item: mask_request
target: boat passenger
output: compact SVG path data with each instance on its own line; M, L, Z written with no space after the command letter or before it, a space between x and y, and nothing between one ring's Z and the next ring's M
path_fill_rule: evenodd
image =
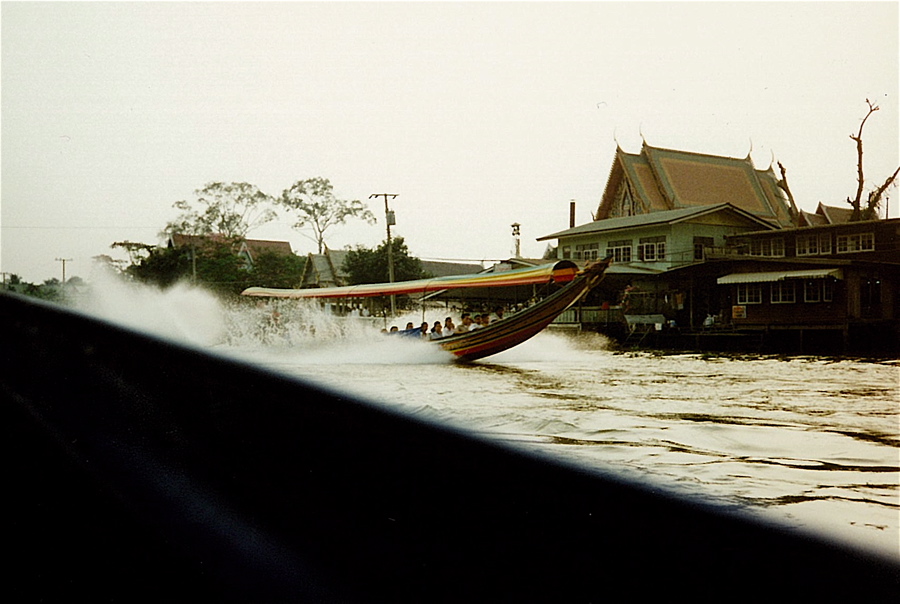
M483 315L481 314L477 314L472 321L471 325L469 326L469 330L472 331L478 329L482 327Z
M419 329L420 333L420 337L425 338L427 339L429 335L429 325L427 321L421 324Z
M439 321L435 321L430 333L430 339L434 340L439 339L443 337L443 324Z
M451 316L447 316L443 328L445 335L449 336L454 334L456 330L456 326L453 321Z
M464 313L462 316L460 325L456 327L455 333L460 334L469 332L473 323L470 313Z
M399 331L399 329L396 325L392 325L394 326L391 326L389 334L390 333L395 333Z

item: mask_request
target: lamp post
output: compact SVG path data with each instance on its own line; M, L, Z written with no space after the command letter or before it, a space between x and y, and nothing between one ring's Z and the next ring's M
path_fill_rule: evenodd
M517 258L521 257L520 250L520 223L514 223L511 225L512 229L512 234L514 238L515 248L515 257Z
M390 210L388 201L397 197L399 194L393 194L382 193L378 194L371 194L369 198L384 197L386 225L387 235L388 271L390 284L394 282L394 273L393 258L391 238L391 226L396 224L394 211ZM395 304L395 297L392 293L390 297L391 307L391 316L395 315L396 311Z

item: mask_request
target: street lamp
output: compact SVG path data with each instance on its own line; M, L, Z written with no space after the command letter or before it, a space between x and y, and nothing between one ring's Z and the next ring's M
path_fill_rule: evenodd
M515 246L515 257L517 258L521 257L520 250L520 223L514 223L511 225L512 229L512 234L514 238Z

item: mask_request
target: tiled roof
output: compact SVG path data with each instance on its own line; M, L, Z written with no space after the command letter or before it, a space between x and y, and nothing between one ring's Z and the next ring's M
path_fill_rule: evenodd
M270 252L281 255L289 255L293 253L290 242L286 241L263 240L247 239L243 242L253 256L266 252Z
M846 208L833 206L829 206L819 203L817 208L817 212L825 216L829 224L840 224L849 222L852 215L852 208Z
M481 272L482 268L480 264L476 264L454 263L450 262L422 260L421 262L423 270L427 273L437 277L460 275L475 274Z
M628 154L619 147L596 215L596 219L608 219L614 205L616 195L623 183L627 183L639 211L652 212L729 203L761 218L786 226L791 226L790 211L786 197L778 186L774 172L770 169L764 171L756 170L749 157L742 159L651 147L645 143L639 154Z
M290 243L286 241L245 239L240 242L240 252L245 252L250 256L251 260L260 253L271 252L281 255L289 255L293 253ZM172 234L169 238L169 245L178 248L192 245L199 247L211 243L224 243L233 241L220 234L196 235Z

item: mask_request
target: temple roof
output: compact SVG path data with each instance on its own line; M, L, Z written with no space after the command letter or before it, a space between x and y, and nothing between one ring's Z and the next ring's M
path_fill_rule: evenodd
M598 220L611 218L616 196L623 185L628 187L639 212L652 212L709 206L727 202L760 218L785 226L792 225L788 201L777 184L777 179L771 168L763 171L755 169L749 157L742 159L651 147L644 142L640 154L630 154L618 148L596 216Z

